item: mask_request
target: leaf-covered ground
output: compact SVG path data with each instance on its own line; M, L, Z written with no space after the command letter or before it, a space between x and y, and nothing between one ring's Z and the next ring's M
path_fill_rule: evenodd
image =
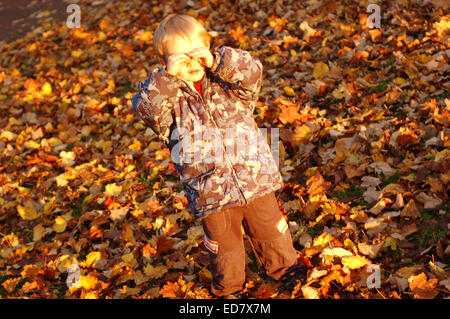
M24 37L0 45L0 296L6 298L214 298L209 289L211 276L199 221L193 220L166 148L134 113L129 100L158 61L152 46L153 30L164 15L172 11L185 12L203 21L214 38L213 46L229 45L246 49L263 61L265 78L255 118L260 127L279 127L280 168L287 186L279 193L279 205L288 220L295 245L309 269L306 280L288 288L258 272L256 259L248 245L247 284L237 298L449 298L450 282L448 277L450 204L448 193L450 181L449 13L447 1L377 1L381 14L380 29L368 29L367 1L218 1L173 1L169 0L127 1L78 1L81 9L81 27L73 30L44 12L38 15L41 23Z

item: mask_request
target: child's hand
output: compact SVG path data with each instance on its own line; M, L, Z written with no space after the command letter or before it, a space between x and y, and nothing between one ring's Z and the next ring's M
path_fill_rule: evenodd
M197 59L201 65L206 66L204 67L210 68L212 67L214 58L208 48L204 47L199 47L187 53L187 55L193 59Z
M191 58L185 54L179 53L175 53L177 54L173 54L168 57L167 68L167 72L172 75L176 76L179 72L184 62L190 61Z

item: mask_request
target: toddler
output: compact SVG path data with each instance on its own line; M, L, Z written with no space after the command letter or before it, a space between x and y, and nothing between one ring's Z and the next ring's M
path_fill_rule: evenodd
M148 79L140 83L138 92L132 99L133 108L147 126L151 128L171 151L172 159L189 204L189 208L196 218L201 218L204 231L204 243L209 252L212 277L211 290L216 296L226 296L241 290L245 281L245 256L243 233L247 234L257 259L267 274L276 280L290 278L294 274L304 270L302 265L297 262L297 256L287 224L279 209L275 191L283 187L283 181L265 138L257 126L253 114L262 83L262 63L246 51L224 46L211 53L209 34L197 20L187 15L171 14L161 21L154 34L154 43L156 51L165 66L153 70Z

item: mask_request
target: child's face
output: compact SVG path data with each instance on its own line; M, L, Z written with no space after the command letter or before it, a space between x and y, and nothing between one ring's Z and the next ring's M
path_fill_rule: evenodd
M175 54L185 54L190 52L194 49L200 47L209 47L205 43L202 38L199 37L191 38L190 41L180 37L176 37L171 41L168 42L165 47L165 52L166 60L170 55ZM200 81L203 77L205 73L204 67L195 59L190 59L180 65L180 68L177 76L189 82L195 82Z

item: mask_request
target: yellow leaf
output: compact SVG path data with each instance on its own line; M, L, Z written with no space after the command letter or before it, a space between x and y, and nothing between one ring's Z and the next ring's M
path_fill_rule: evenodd
M30 140L26 142L25 141L24 145L26 148L31 149L38 149L40 146L40 144L32 140Z
M79 39L84 39L88 37L89 35L89 33L80 31L79 29L75 29L75 31L73 35L76 37L81 38Z
M387 248L388 246L391 250L396 251L397 249L397 240L394 238L389 236L385 239L384 245L383 247Z
M409 180L407 181L413 182L415 178L416 174L417 173L414 172L410 173L410 174L406 176L400 177L402 179Z
M351 269L357 269L370 264L372 263L366 258L362 256L349 256L347 257L343 257L341 260L342 264L347 267Z
M58 187L63 187L67 185L68 183L68 181L66 177L65 178L65 173L63 173L55 177L55 181L56 181Z
M286 86L285 88L284 86L284 91L286 95L291 96L295 96L295 91L290 87Z
M86 267L90 267L94 266L95 262L100 259L101 259L102 255L101 252L90 252L86 257L85 263Z
M122 187L120 185L116 185L116 183L112 183L107 185L106 184L105 190L105 194L111 196L116 196L120 195L121 191L122 191Z
M46 214L50 212L52 210L54 201L56 200L56 198L54 195L49 201L45 203L44 208L44 213Z
M297 126L293 135L292 134L292 138L296 144L308 142L312 135L311 129L306 125L301 125L303 126Z
M107 39L107 37L105 33L101 31L97 33L96 40L99 41L103 41Z
M358 252L357 246L353 243L351 239L347 238L344 242L344 246L348 249L352 250L354 254L357 254Z
M337 88L332 92L332 96L336 99L341 99L345 97L348 93L347 87L346 87L345 83L341 83L338 88Z
M325 232L318 236L319 237L314 238L313 245L314 246L322 246L327 244L332 240L332 236L328 233Z
M150 150L157 150L161 148L162 146L161 142L157 141L153 141L149 143L149 146Z
M133 252L126 254L122 256L122 261L131 266L132 267L134 267L137 263L137 261L134 257Z
M144 268L144 272L146 276L150 277L152 279L157 279L162 277L168 272L167 267L161 266L157 266L153 267L151 264L147 264Z
M94 289L98 282L98 279L95 277L89 274L86 276L80 276L80 286L85 289L87 290Z
M78 58L82 55L83 51L81 50L73 50L72 52L71 50L71 55L76 58Z
M64 166L71 166L75 164L75 162L76 156L74 152L70 151L61 151L59 155L61 159L61 164Z
M141 32L135 35L134 38L140 40L144 42L147 42L153 38L153 36L152 32L148 31L144 31L146 32Z
M32 43L30 46L29 45L27 49L30 53L31 52L35 51L38 47L37 42Z
M160 216L158 217L157 217L153 223L153 227L156 229L162 228L160 227L162 226L164 222L164 218Z
M9 141L15 140L17 138L17 134L6 130L3 130L0 136L0 138L5 139L7 139Z
M98 299L98 295L97 291L91 291L93 292L89 292L85 294L83 299Z
M394 79L393 82L394 84L399 85L403 84L406 80L404 78L398 77Z
M40 224L39 224L33 228L33 241L35 242L40 240L45 234L45 228Z
M306 300L307 299L320 299L319 294L319 293L318 289L313 287L307 286L303 286L301 289L303 294Z
M134 236L133 231L129 225L128 224L124 224L123 227L123 237L127 240L132 243L135 243L135 239Z
M317 79L321 79L329 72L329 68L328 65L322 62L319 62L314 65L313 74L314 78Z
M67 222L64 216L59 216L55 218L54 224L52 228L52 229L58 233L64 232L66 228L67 224Z
M87 94L95 92L95 88L90 85L86 85L85 87L84 85L83 92L84 93L86 93Z
M133 144L129 145L128 148L132 150L135 150L140 151L141 149L141 143L138 141L140 140L134 139Z
M321 256L325 256L340 257L346 257L353 256L353 254L349 251L340 247L335 247L333 248L326 248L322 251Z
M50 83L46 82L43 86L41 90L41 93L44 95L51 95L52 93L52 88Z
M33 220L39 217L39 216L36 211L34 206L31 202L27 202L24 206L19 205L17 206L17 210L21 218L25 220Z

